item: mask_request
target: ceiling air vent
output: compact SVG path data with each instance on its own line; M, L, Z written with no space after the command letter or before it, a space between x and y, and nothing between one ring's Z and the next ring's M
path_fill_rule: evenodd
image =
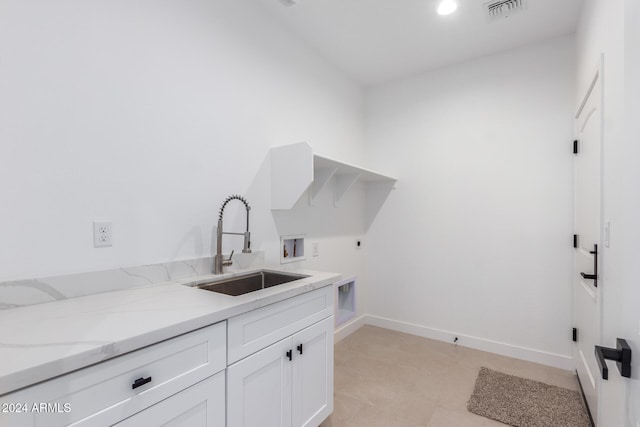
M484 5L486 9L488 15L489 21L505 19L510 17L514 14L522 11L526 9L526 0L492 0Z

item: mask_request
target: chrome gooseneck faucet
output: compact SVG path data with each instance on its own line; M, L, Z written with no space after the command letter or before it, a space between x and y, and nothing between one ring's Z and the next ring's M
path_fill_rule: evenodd
M244 235L244 246L242 252L245 253L251 253L250 245L249 216L250 207L245 198L239 195L233 195L226 198L220 209L217 230L217 250L214 259L214 274L223 274L223 267L232 265L232 258L234 251L232 251L229 259L225 260L222 254L222 234L240 235ZM243 233L227 232L223 232L223 216L226 205L233 200L239 200L245 205L246 211L246 231Z

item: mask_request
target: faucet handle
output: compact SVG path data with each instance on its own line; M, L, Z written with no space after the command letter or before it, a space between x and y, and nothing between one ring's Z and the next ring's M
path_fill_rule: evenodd
M225 266L231 266L232 264L232 259L234 252L234 250L233 249L228 259L224 260L223 258L222 263L222 265Z

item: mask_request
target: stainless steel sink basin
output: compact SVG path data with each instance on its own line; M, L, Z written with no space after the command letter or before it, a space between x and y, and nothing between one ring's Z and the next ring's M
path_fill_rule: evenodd
M245 275L199 284L194 287L206 290L233 296L237 296L301 279L310 276L298 274L277 272L263 270Z

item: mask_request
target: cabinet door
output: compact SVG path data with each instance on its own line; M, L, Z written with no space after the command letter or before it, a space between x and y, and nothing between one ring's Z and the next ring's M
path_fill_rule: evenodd
M231 427L291 427L291 364L287 352L291 351L294 358L291 336L270 346L228 367L227 372L227 424Z
M159 426L168 427L225 427L225 372L223 371L202 381L158 403L139 413L134 415L114 425L120 427Z
M317 427L333 410L333 385L334 361L333 352L334 342L333 337L334 317L332 316L301 331L293 336L294 356L293 362L292 422L294 427L306 426Z

